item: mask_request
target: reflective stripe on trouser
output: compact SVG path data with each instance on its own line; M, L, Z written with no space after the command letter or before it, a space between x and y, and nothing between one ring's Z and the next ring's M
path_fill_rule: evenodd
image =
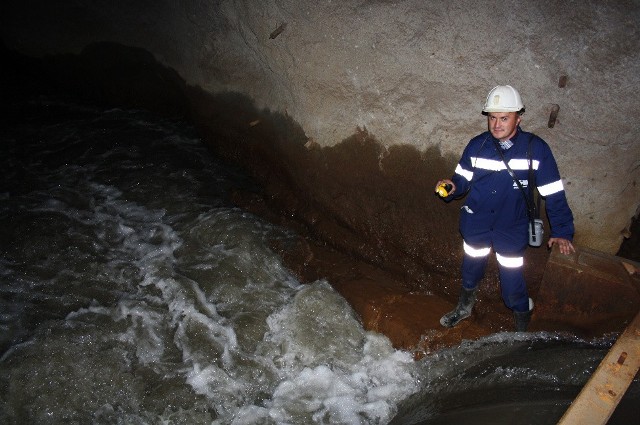
M463 241L463 247L465 255L464 254L462 265L462 274L463 286L468 289L472 289L476 287L481 279L484 277L487 261L491 250L490 247L485 247L475 248Z
M528 294L523 272L523 255L513 254L496 253L500 278L502 299L507 307L516 311L528 311ZM479 282L484 276L487 263L491 248L487 246L481 247L473 247L464 241L463 246L465 254L463 259L462 268L463 287L470 289L475 288Z

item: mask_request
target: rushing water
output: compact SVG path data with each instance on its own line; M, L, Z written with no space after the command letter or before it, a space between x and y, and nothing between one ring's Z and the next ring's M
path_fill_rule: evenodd
M302 286L282 265L278 256L269 248L274 239L286 243L293 235L235 207L227 199L234 187L252 191L251 180L212 157L188 125L163 120L141 111L105 110L44 98L17 104L4 113L0 137L3 178L0 188L0 424L94 424L251 424L522 423L554 423L604 355L611 341L583 342L550 335L517 336L507 333L434 354L416 363L409 353L393 349L385 336L365 331L347 303L324 280ZM637 381L626 397L635 406L640 398Z

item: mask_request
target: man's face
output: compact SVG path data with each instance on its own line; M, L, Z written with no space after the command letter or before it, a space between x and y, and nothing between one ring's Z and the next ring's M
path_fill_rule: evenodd
M518 126L522 118L515 112L492 112L487 114L488 129L495 138L501 141L508 140L515 135Z

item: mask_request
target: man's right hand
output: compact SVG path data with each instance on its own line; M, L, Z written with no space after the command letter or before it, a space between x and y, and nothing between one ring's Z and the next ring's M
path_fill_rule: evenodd
M447 184L451 185L451 189L448 191L448 195L452 195L455 192L456 188L456 187L452 180L448 179L441 179L443 180L439 180L436 185L434 190L437 194L438 190L438 187L443 184Z

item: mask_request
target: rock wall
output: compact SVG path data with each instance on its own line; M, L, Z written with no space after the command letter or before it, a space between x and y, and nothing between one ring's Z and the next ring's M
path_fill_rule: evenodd
M0 34L7 47L37 57L54 54L77 53L93 42L110 41L147 50L159 61L177 72L187 83L210 93L237 92L250 97L258 107L285 114L300 124L306 136L321 146L334 146L363 128L380 143L382 154L391 146L408 145L424 153L436 147L451 167L469 139L486 128L480 110L488 90L496 84L512 84L520 90L527 108L522 127L545 138L555 152L576 220L577 244L615 254L640 204L640 159L639 128L633 118L640 115L640 39L639 35L640 5L637 1L600 2L595 0L558 2L478 1L323 1L281 0L173 1L49 2L42 0L8 0L0 8ZM559 106L558 118L550 128L550 113L554 104Z

